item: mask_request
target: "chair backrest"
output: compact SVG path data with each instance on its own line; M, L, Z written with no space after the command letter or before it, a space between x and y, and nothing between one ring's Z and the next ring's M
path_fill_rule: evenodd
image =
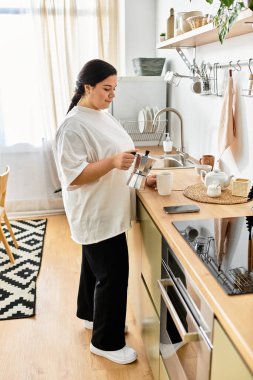
M0 206L3 207L4 207L5 201L6 193L8 178L10 170L9 166L7 166L5 172L2 174L0 174Z

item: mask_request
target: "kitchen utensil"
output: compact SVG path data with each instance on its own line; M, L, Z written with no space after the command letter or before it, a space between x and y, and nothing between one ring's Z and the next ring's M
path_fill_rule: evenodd
M252 236L253 218L253 216L246 216L246 222L247 228L249 232L248 251L248 270L250 273L253 269L253 255ZM248 195L248 200L249 200L253 199L253 187L252 187Z
M194 77L193 80L193 82L191 86L191 89L194 93L199 94L200 94L202 90L201 87L201 82L199 77Z
M195 241L195 243L194 247L197 253L201 255L203 254L207 254L209 249L210 241L211 240L207 237L198 236Z
M252 234L253 220L253 216L247 216L246 219L246 223L249 233L248 250L248 270L250 273L253 269L253 253L252 238Z
M198 230L196 229L191 226L187 226L185 229L185 235L190 241L194 241L197 237L199 234Z
M234 175L228 175L224 172L223 172L218 169L214 169L214 170L208 173L207 173L203 170L201 170L201 179L207 188L211 185L218 185L222 188L220 189L223 190L227 187L228 187L233 176Z
M249 60L248 66L250 71L248 87L248 95L252 96L253 94L253 75L251 67L251 63L252 59L251 57Z
M176 73L172 71L169 71L165 74L164 81L176 87L178 86L182 77L186 77L184 76L182 76L177 73Z
M201 86L201 94L204 95L209 95L211 92L210 87L210 83L209 78L210 80L210 75L212 67L210 63L205 63L203 60L200 67Z
M130 176L127 182L127 185L132 188L139 189L143 189L145 188L146 178L150 171L156 159L150 157L149 155L149 151L147 150L146 149L145 154L136 153L134 152L136 157L133 165L134 167L133 171Z

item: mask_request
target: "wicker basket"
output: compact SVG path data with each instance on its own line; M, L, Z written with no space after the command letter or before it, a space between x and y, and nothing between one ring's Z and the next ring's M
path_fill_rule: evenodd
M202 26L206 24L207 24L207 17L203 16L193 16L188 18L186 19L188 20L186 20L191 27L192 30Z

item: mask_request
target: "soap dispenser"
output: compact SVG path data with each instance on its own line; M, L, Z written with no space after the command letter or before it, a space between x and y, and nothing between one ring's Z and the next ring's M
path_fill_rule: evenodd
M167 154L171 152L173 147L173 143L171 139L170 138L169 133L165 133L165 140L163 142L163 149L165 154Z

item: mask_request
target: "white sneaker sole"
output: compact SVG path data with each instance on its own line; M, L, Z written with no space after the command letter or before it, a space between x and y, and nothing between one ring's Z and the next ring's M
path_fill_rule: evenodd
M131 348L132 353L126 357L124 358L125 357L120 358L120 351L122 350L112 351L107 351L101 350L95 347L90 343L90 350L92 353L105 358L109 360L118 364L123 364L121 365L128 364L134 362L137 358L137 353L132 349ZM118 354L118 358L117 356Z

